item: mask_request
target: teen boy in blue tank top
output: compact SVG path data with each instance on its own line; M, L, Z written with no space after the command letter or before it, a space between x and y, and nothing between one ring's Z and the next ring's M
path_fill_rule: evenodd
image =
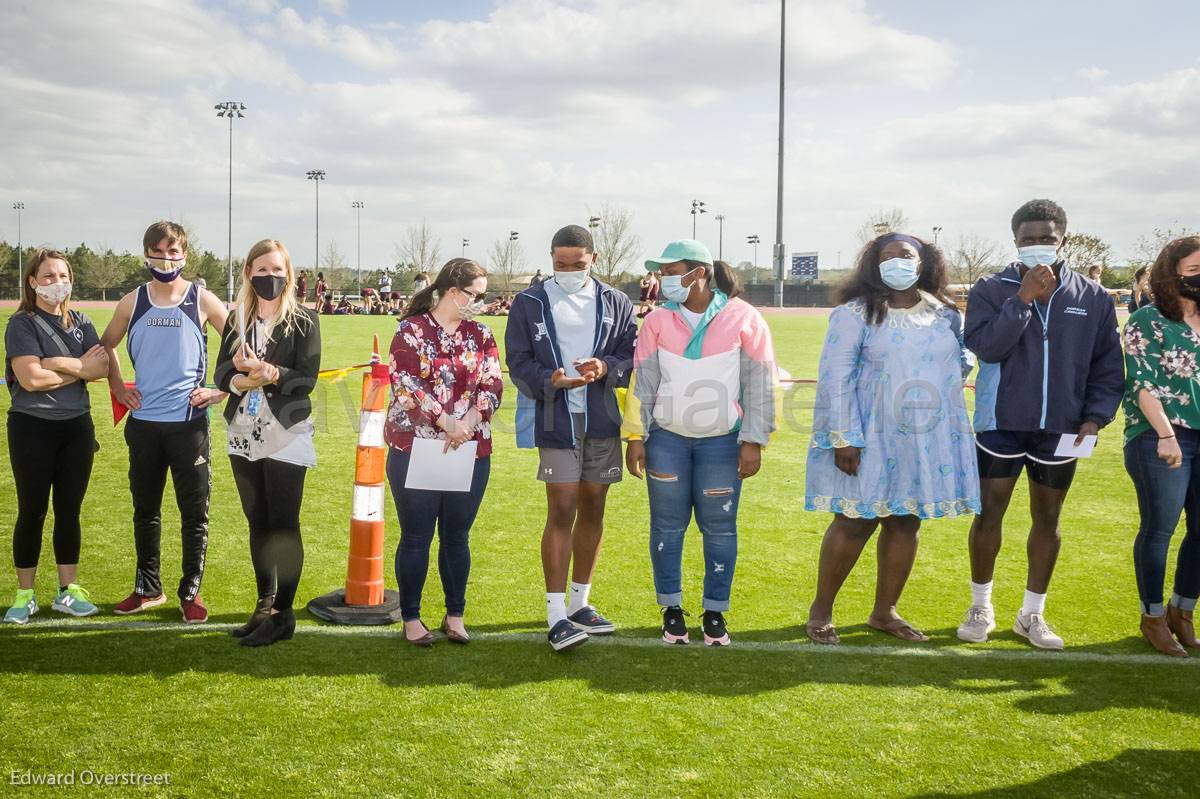
M149 227L143 238L145 263L153 279L122 298L101 340L109 354L109 386L114 396L131 410L124 430L130 457L129 473L137 564L134 591L113 610L122 616L165 604L160 572L161 502L169 468L181 517L182 574L177 591L185 623L204 623L208 615L200 596L208 533L208 509L211 481L207 407L225 399L225 393L205 387L206 359L205 321L216 330L224 329L227 312L216 295L181 278L187 247L186 231L174 222L158 222ZM126 388L115 348L125 337L135 372L135 387Z

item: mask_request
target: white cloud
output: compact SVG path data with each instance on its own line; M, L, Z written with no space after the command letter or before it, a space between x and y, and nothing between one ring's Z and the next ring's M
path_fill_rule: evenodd
M329 25L321 16L306 20L291 7L285 7L276 14L270 24L264 23L257 26L256 31L265 38L278 36L294 46L309 47L338 56L349 63L372 70L387 70L396 68L401 62L400 52L388 39L353 26L343 24Z
M339 16L343 16L348 12L349 0L318 0L318 7L322 10Z
M1103 81L1109 75L1108 70L1100 67L1091 66L1081 68L1076 71L1076 75L1086 81L1096 83Z

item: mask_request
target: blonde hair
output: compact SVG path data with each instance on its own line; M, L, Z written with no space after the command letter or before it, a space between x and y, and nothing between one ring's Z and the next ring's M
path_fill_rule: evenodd
M18 311L33 315L37 307L37 295L34 287L30 285L30 278L35 280L41 264L48 260L57 259L66 264L72 285L74 285L73 270L66 255L60 251L44 247L36 250L28 259L22 274L23 278L21 295ZM68 308L69 297L61 302L60 307L63 329L70 329L73 325L72 318Z
M254 262L260 257L271 252L278 251L282 253L286 267L285 286L279 298L279 305L276 313L266 320L266 337L271 338L277 326L282 325L285 335L290 333L297 327L300 320L307 320L302 311L295 293L296 275L287 249L282 242L272 239L264 239L252 246L247 254L242 270L242 280L236 303L243 308L247 327L253 324L257 318L257 307L259 300L253 289L250 277ZM235 330L235 340L237 348L246 342L242 340L241 330Z

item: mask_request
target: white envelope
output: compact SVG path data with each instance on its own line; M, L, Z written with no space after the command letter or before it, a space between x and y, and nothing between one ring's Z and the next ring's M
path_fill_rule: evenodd
M1090 457L1098 440L1098 436L1094 435L1085 436L1083 441L1079 446L1075 446L1076 434L1063 434L1060 439L1055 452L1056 457L1067 457L1086 458Z
M477 445L476 440L469 441L454 449L443 452L445 444L444 439L414 438L404 488L415 489L458 492L468 492L471 488Z

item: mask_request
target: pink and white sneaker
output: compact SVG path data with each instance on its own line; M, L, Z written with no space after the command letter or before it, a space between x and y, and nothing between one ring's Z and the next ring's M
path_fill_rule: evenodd
M662 639L665 644L672 645L687 645L689 642L687 625L685 619L686 613L680 606L670 606L663 609Z

